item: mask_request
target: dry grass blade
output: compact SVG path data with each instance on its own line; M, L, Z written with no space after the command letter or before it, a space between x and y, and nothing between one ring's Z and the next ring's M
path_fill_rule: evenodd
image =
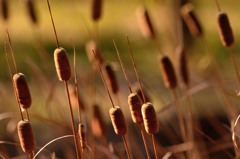
M21 120L18 124L18 133L20 142L22 149L25 153L32 153L35 149L35 141L31 125L29 121L25 120Z
M181 15L184 21L193 37L199 37L203 34L203 30L199 21L197 17L194 12L193 7L194 6L190 3L186 4L181 8Z
M38 22L38 18L37 13L34 2L36 1L34 0L26 0L26 4L28 13L31 20L34 24L37 24Z

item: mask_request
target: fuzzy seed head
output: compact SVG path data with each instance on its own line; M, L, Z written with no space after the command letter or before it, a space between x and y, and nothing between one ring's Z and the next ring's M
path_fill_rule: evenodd
M175 73L174 68L170 60L167 56L162 56L160 60L160 67L162 74L165 86L166 87L171 89L175 89L177 86L177 79Z
M203 30L201 25L197 17L194 12L192 4L188 3L189 4L185 4L181 9L181 15L185 23L193 37L199 37L203 34Z
M138 82L133 88L133 92L137 93L137 94L140 98L142 103L144 103L143 95L142 94L141 87L140 89ZM145 102L150 102L151 100L148 93L147 93L146 89L143 88L143 91L145 98L146 101Z
M144 124L144 126L147 133L151 135L151 134L155 134L157 133L159 129L157 117L155 110L153 106L150 102L143 104L142 109L141 108Z
M100 20L102 13L102 6L103 0L92 0L92 18L95 22L96 21Z
M67 51L66 53L65 49L61 48L57 48L56 50L55 48L54 55L54 59L56 71L58 75L60 81L68 81L71 77L71 69L69 61Z
M227 15L225 12L219 12L217 15L218 28L220 37L223 45L226 47L230 47L234 42L234 38L231 26L230 27L230 23Z
M9 14L8 1L9 0L1 0L1 5L0 3L1 8L1 12L2 16L5 21L8 20Z
M21 120L18 124L17 126L18 130L18 134L20 142L21 147L24 152L26 153L30 153L34 151L35 149L35 141L31 125L29 121L25 120Z
M179 48L177 51L179 66L180 71L180 75L181 79L185 86L188 86L189 84L189 75L186 56L185 51L184 52L183 48Z
M37 14L34 3L34 0L26 0L26 3L29 16L31 20L34 24L37 24L38 21Z
M31 106L32 102L31 96L27 82L25 75L21 73L15 73L13 77L13 81L16 92L17 97L19 101L20 105L23 109L27 109Z
M115 73L113 69L110 64L105 64L103 70L103 74L106 80L106 83L108 87L113 94L117 94L117 93L119 90L119 88L116 76L115 77Z
M111 108L109 112L111 120L114 130L116 134L122 136L126 134L127 132L127 126L125 120L124 115L120 107L116 106L113 108Z
M140 97L136 94L138 93L131 93L128 97L128 102L131 114L132 119L134 123L141 124L143 123L143 120L141 111L142 103Z
M104 137L106 133L106 125L104 121L102 113L98 105L95 104L93 107L93 115L91 121L92 132L94 136L99 137Z
M80 139L80 144L83 150L84 149L86 148L86 132L84 124L79 124L78 127L78 132Z
M156 35L155 34L154 28L152 22L150 18L150 16L146 8L144 7L138 7L136 11L136 13L138 21L140 28L140 29L142 33L145 38L149 38L151 39L155 38Z

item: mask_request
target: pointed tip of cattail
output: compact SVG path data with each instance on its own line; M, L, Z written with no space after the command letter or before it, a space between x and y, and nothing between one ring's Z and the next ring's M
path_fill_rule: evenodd
M26 3L27 11L32 22L32 23L37 24L38 22L38 18L37 13L34 2L36 1L32 0L26 0Z
M26 153L30 153L34 151L36 146L35 145L35 141L31 125L29 121L27 120L21 120L20 122L19 120L18 126L17 124L19 138L21 147L24 152Z
M139 7L138 7L136 11L136 15L138 20L139 26L142 33L145 38L149 38L151 39L155 38L156 35L154 29L150 16L148 11L145 7L141 6Z
M106 80L106 83L108 87L112 93L117 94L119 90L119 87L117 79L114 71L112 67L109 63L105 63L103 66L103 74Z
M148 103L144 103L142 106L142 110L141 108L144 124L144 126L147 133L151 135L152 134L156 134L159 130L158 121L156 113L153 105L149 102Z
M17 97L19 101L20 105L23 109L27 109L30 108L30 107L32 103L31 95L30 92L27 82L25 75L22 73L15 73L13 77L13 81L16 92Z
M233 45L234 41L233 31L232 30L229 19L226 13L224 12L218 12L217 15L217 19L219 34L223 45L227 47L231 47L229 46Z
M188 3L184 5L181 8L181 15L185 23L193 37L199 37L203 34L203 30L201 25L197 17L194 12L193 7L194 6L190 3Z
M91 12L92 20L96 21L100 20L100 19L102 15L102 10L103 0L92 0L92 5Z
M169 58L166 56L161 56L160 59L160 68L162 73L163 79L165 86L166 87L171 89L175 89L177 86L177 80L173 65Z
M118 106L114 106L116 107L112 107L109 111L110 119L111 117L112 124L114 128L115 133L118 135L122 136L126 134L128 129L127 128L127 127L124 115L120 107Z
M91 121L92 132L94 136L99 137L104 137L106 134L106 125L104 121L102 113L100 107L96 104L94 104L93 107L93 112L92 116Z
M68 81L71 77L71 69L69 60L68 55L65 49L60 47L60 48L55 49L54 53L54 57L55 67L60 81Z
M141 112L142 102L140 98L137 93L131 93L128 97L128 102L130 109L131 114L133 122L138 124L142 124L143 122L142 114Z

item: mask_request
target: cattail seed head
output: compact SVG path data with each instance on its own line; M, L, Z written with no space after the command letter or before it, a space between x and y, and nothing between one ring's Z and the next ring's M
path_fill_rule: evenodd
M54 55L54 60L57 73L60 81L68 81L71 77L71 69L69 61L67 51L66 53L65 49L61 48L57 48L56 50L55 48Z
M179 48L177 49L178 61L180 63L178 63L180 71L180 75L181 79L185 86L189 86L189 75L186 56L185 52L183 48Z
M225 12L219 12L217 15L218 28L220 37L223 45L227 47L230 47L234 42L234 38L231 26L230 27L230 23L227 15Z
M117 93L119 90L119 88L116 76L115 77L115 73L113 69L110 64L105 64L103 67L103 74L106 80L106 83L108 87L112 93L117 94Z
M114 130L116 134L122 136L126 134L127 132L127 126L125 120L124 115L120 107L116 106L113 108L111 108L109 112L111 120Z
M141 108L144 124L144 126L147 133L151 135L151 134L155 134L157 133L159 129L157 117L155 110L153 106L150 102L143 104L142 109Z
M91 119L91 123L92 131L93 135L97 137L104 137L106 134L106 125L104 121L102 113L98 105L95 104L93 107L93 114Z
M167 88L174 89L177 87L177 81L175 73L174 68L170 60L167 56L162 56L160 60L160 67L162 74L164 82L164 83Z
M26 153L30 153L34 151L35 149L35 141L31 125L29 121L25 120L21 120L18 124L17 126L18 130L18 134L20 142L21 147L24 152Z
M25 75L21 73L15 73L13 77L13 81L16 92L17 97L19 101L20 105L23 109L26 109L30 107L32 102L31 96L27 82Z
M80 139L80 144L82 149L85 149L86 147L86 132L84 124L79 124L78 127L78 131Z
M5 21L8 20L9 14L8 1L9 0L1 0L1 5L0 3L1 7L1 12L2 16Z
M133 122L138 124L142 124L143 122L142 114L141 111L142 103L140 98L137 93L131 93L128 97L128 102L130 109L131 114Z
M98 21L101 17L102 13L102 6L103 0L92 0L92 11L91 9L92 13L92 18L94 21Z
M34 4L34 0L26 0L26 4L28 13L31 20L34 24L37 24L38 22L37 14L36 9Z
M103 58L101 54L101 52L97 44L94 40L92 40L87 43L86 44L86 51L88 58L90 62L91 64L92 62L92 66L94 70L98 70L98 61L101 66L104 62ZM92 50L94 51L95 55L93 54ZM96 54L96 58L95 56Z
M143 90L144 96L146 101L145 102L150 102L151 101L151 97L150 99L148 92L147 93L146 89L142 88L142 92L141 89L138 83L134 85L133 88L133 92L137 93L137 94L140 98L143 104L144 102L144 101L142 93Z
M154 28L150 18L150 16L146 8L144 7L138 7L136 11L136 13L138 21L140 28L140 29L142 33L145 38L153 38L151 39L155 38L156 35L155 34Z
M193 37L199 37L203 34L203 30L199 21L194 12L192 4L188 3L189 4L185 4L181 9L181 15L185 23Z

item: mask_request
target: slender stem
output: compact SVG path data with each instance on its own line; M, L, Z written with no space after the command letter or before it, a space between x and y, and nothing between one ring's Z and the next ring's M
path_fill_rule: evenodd
M219 0L215 0L217 7L217 8L220 13L221 10L220 5L218 1Z
M138 125L140 126L141 135L143 140L144 145L146 152L147 158L150 159L150 155L149 151L147 147L146 140L144 135L143 124Z
M92 51L93 53L97 62L99 68L100 74L104 84L105 88L106 89L111 102L113 109L115 107L111 96L110 93L109 89L108 88L104 77L103 74L100 64L100 63L97 58L95 53L93 49Z
M122 138L124 142L124 144L128 158L129 159L131 159L130 153L126 140L125 136L122 136Z
M74 137L75 146L77 158L80 159L81 157L79 151L79 147L77 139L78 139L76 132L76 130L74 120L72 108L70 98L68 86L67 81L64 81L66 93L67 95L69 107L71 118L72 129Z
M55 36L57 47L58 49L60 47L57 35L56 29L53 18L50 5L49 0L47 0L48 8L50 15L53 28Z
M152 139L153 145L155 156L156 159L158 159L158 157L157 152L155 139L153 134L151 135Z
M183 142L186 142L187 140L186 130L185 127L183 118L180 108L180 106L177 95L176 90L172 89L174 90L171 90L171 94L174 101L175 101L175 105L178 118L180 130Z
M232 46L231 48L230 46L229 51L231 58L234 69L236 74L239 87L240 89L240 76L238 68L236 62L232 49Z
M28 109L24 109L26 113L27 120L30 121L29 112L28 114Z

